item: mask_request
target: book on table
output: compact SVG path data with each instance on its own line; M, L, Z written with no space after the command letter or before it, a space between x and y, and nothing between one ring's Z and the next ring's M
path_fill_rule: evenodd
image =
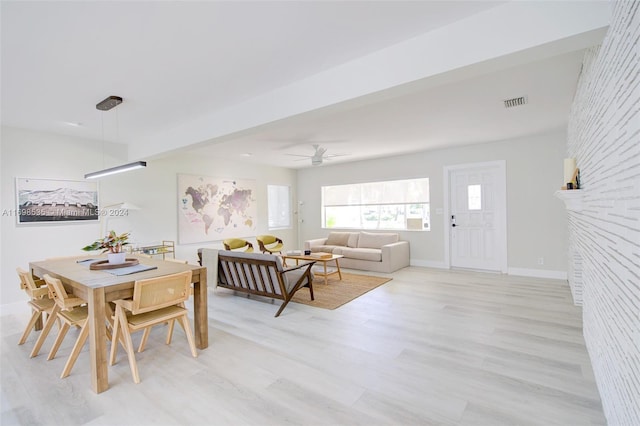
M309 255L312 257L322 259L329 259L333 257L332 253L324 252L313 252Z

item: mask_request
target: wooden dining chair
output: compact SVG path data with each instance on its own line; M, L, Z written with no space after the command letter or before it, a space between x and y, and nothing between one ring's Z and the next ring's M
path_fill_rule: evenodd
M144 351L146 344L152 328L152 326L144 329L143 335L140 343L138 349L139 353ZM167 321L169 328L167 332L167 338L166 343L170 344L171 342L175 320ZM168 258L164 261L168 261L181 264L188 264L188 261L184 260L171 258ZM193 295L193 289L190 284L190 295Z
M89 331L87 319L88 317L88 308L85 300L77 297L70 296L66 291L61 281L46 274L44 278L49 289L50 295L59 308L57 315L62 320L63 324L46 360L54 359L56 354L68 331L72 327L80 327L80 332L63 370L61 378L67 377L70 373L73 366L82 348L86 342Z
M122 337L127 354L134 383L139 383L140 379L131 337L131 333L143 329L147 329L157 324L179 320L184 330L190 347L193 358L198 356L192 331L188 318L188 312L184 305L190 294L190 286L192 273L190 270L174 274L135 281L133 299L120 299L115 301L116 308L110 356L110 366L115 364L118 345L118 340ZM166 344L170 344L170 336L168 335Z
M23 345L39 320L44 324L48 316L50 316L54 306L54 301L48 298L48 289L44 280L34 278L30 272L19 267L16 268L20 281L20 288L26 292L29 297L28 303L32 311L32 315L17 345Z
M80 298L71 296L67 293L61 281L46 274L43 277L46 283L49 293L49 297L54 301L55 305L53 310L43 330L43 333L37 343L32 353L32 357L37 355L45 339L51 328L51 324L54 320L59 318L62 322L62 326L46 360L54 359L68 331L72 327L80 327L80 332L64 367L60 377L64 378L69 375L82 348L86 342L89 333L88 324L88 308L86 305L86 301Z

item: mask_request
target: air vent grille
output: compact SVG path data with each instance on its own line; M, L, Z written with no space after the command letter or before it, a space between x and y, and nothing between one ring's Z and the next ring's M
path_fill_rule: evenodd
M522 97L518 97L510 99L504 100L504 107L507 108L511 108L520 106L524 105L528 103L528 97L526 96L520 96Z

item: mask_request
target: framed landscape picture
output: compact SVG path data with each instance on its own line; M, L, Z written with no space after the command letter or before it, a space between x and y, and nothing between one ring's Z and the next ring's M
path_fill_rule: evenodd
M16 178L16 209L14 213L18 224L26 224L72 222L97 222L99 218L98 189L97 182L25 178Z

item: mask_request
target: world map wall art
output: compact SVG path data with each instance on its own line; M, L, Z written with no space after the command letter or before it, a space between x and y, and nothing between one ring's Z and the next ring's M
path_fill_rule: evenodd
M228 238L240 238L255 235L257 211L256 198L256 185L255 180L236 180L197 175L178 174L178 238L180 244L186 244L222 240Z

